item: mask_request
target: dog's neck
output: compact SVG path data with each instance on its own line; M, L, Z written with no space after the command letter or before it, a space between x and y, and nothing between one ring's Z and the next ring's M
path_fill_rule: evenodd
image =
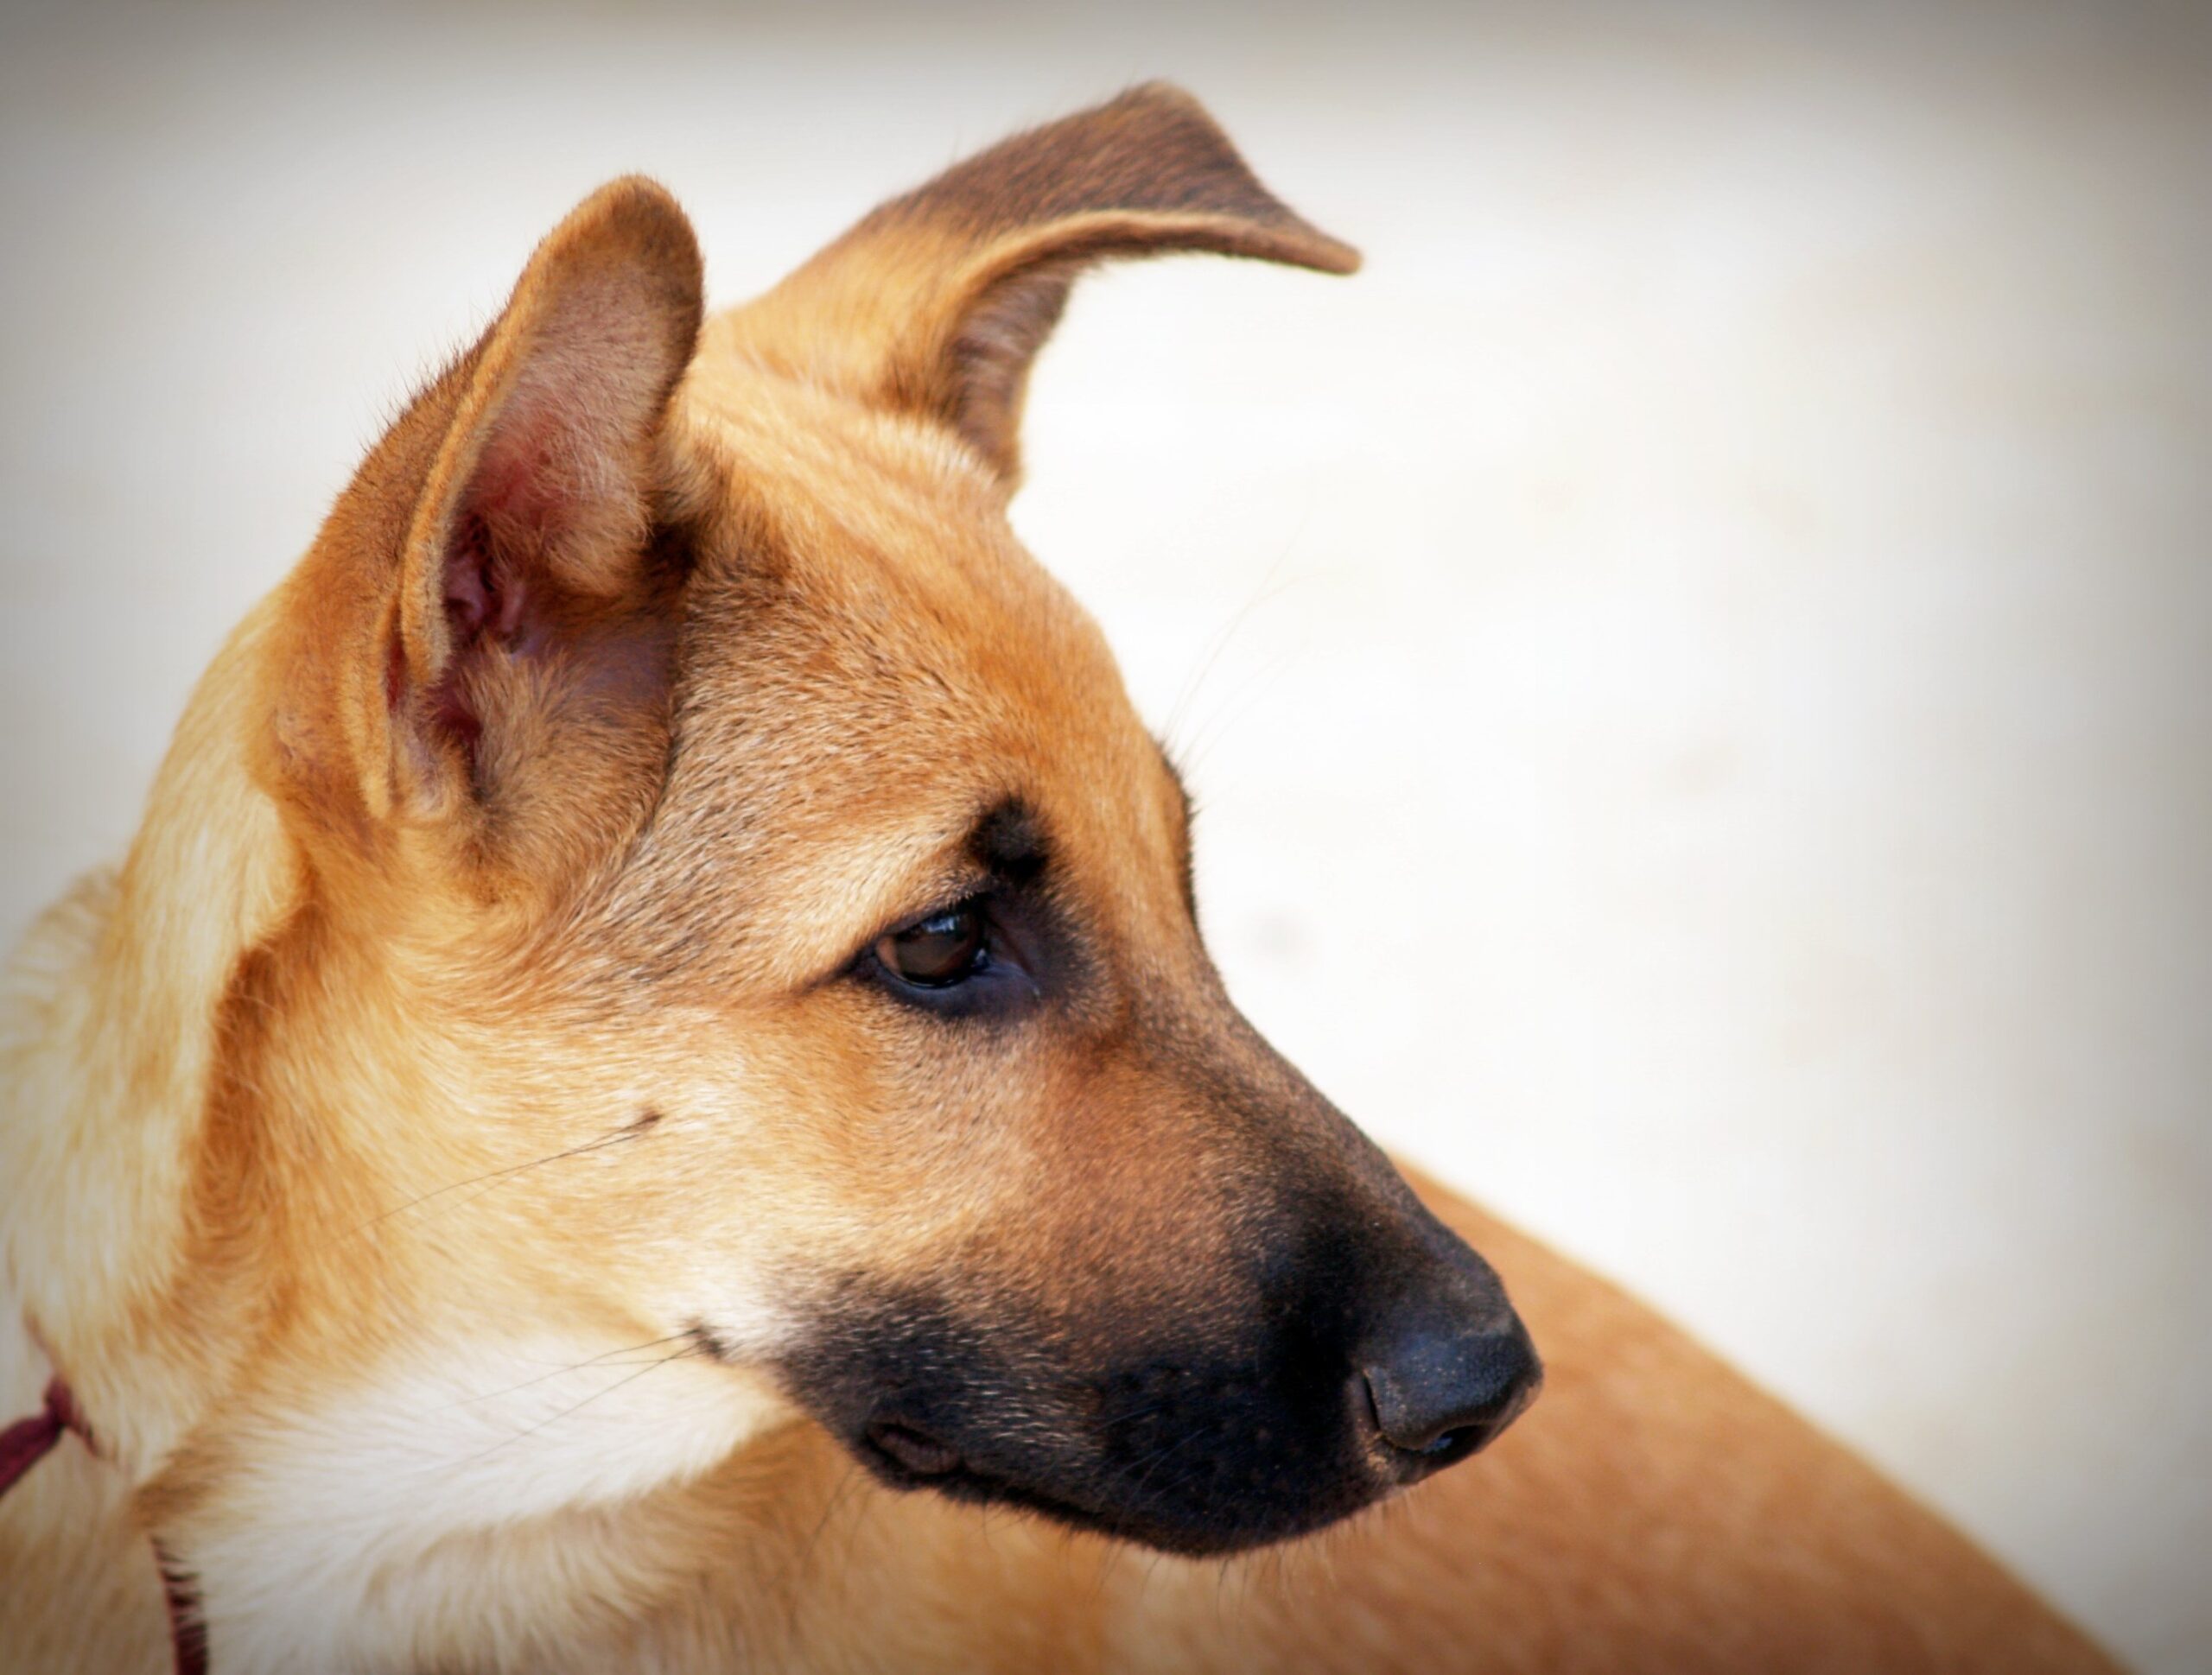
M614 1321L562 1317L547 1329L483 1332L467 1309L482 1291L466 1278L417 1286L427 1237L449 1259L457 1195L385 1217L400 1183L359 1170L307 1171L250 1130L313 1128L317 1146L338 1146L390 1111L414 1086L337 1087L281 1054L241 1055L238 1019L255 1013L254 963L293 933L308 892L276 807L256 784L250 758L265 709L264 607L242 626L199 685L154 788L143 825L123 866L89 878L35 925L13 961L3 1036L10 1114L0 1133L8 1299L4 1355L29 1386L58 1369L145 1519L183 1518L219 1622L245 1586L327 1598L366 1584L353 1556L372 1548L394 1561L467 1538L493 1507L506 1520L613 1504L704 1471L791 1415L772 1389ZM238 1392L238 1370L271 1329L271 1293L304 1285L285 1334L289 1362L309 1338L342 1343L346 1360L324 1385ZM362 1297L391 1300L389 1319L339 1309L296 1271L275 1274L271 1211L346 1245L327 1266L359 1279ZM276 1156L237 1233L223 1236L208 1217L207 1172L229 1153L259 1146ZM202 1504L209 1485L251 1480L263 1485L260 1511ZM526 1319L528 1281L484 1307L505 1325ZM333 1633L365 1632L366 1602L328 1614ZM257 1084L251 1100L229 1085L243 1075ZM355 1200L332 1198L334 1178L348 1183Z
M65 1373L109 1450L127 1469L143 1469L188 1428L221 1374L226 1345L199 1320L181 1331L172 1310L188 1243L188 1187L214 1057L214 1019L240 955L282 917L296 884L276 811L248 773L249 725L259 679L257 646L273 609L266 604L243 624L198 685L155 784L143 824L122 868L89 877L35 925L11 961L4 1034L10 1118L1 1131L8 1264L22 1319Z

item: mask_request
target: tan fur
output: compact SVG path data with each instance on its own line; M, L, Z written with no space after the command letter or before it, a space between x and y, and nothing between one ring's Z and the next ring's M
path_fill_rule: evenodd
M1319 1536L1231 1561L1192 1561L875 1484L765 1371L842 1271L918 1272L950 1260L1045 1307L1087 1285L1130 1308L1182 1309L1227 1244L1255 1154L1208 1115L1210 1078L1296 1095L1222 995L1186 913L1185 810L1095 628L1007 531L1023 378L1077 270L1098 257L1198 248L1348 271L1355 258L1274 202L1186 97L1150 88L987 155L880 211L761 301L699 326L697 254L679 211L647 182L607 187L547 239L487 338L424 392L365 465L296 574L240 627L193 698L127 860L50 910L15 957L6 1005L2 1418L31 1411L58 1367L96 1430L98 1458L71 1441L0 1506L0 1642L9 1670L156 1670L168 1656L149 1535L197 1575L218 1671L2107 1669L2106 1659L1971 1545L1637 1304L1435 1188L1427 1196L1502 1272L1548 1364L1544 1399L1491 1451ZM944 1032L861 996L839 974L870 937L961 885L969 823L1008 796L1049 821L1091 975L1070 1019L1035 1046ZM490 613L525 599L522 627L476 628L475 541Z

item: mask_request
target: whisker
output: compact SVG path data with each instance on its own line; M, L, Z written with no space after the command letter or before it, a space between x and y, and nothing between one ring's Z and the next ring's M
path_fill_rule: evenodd
M464 1396L425 1412L440 1412L512 1393L567 1374L601 1365L655 1365L660 1358L648 1358L642 1363L615 1359L691 1336L690 1332L674 1334L632 1345L620 1346L577 1362L551 1366L551 1370L499 1388Z
M1185 682L1160 727L1163 737L1172 741L1202 688L1238 632L1259 609L1296 586L1303 578L1294 577L1279 581L1277 578L1294 548L1294 542L1281 548L1246 600L1215 630L1201 654L1200 661Z
M1117 1473L1116 1476L1125 1476L1140 1464L1144 1465L1144 1476L1138 1481L1130 1490L1130 1497L1134 1501L1141 1495L1154 1472L1170 1457L1189 1443L1198 1439L1206 1434L1203 1427L1193 1429L1153 1456L1148 1462L1136 1462Z
M1211 752L1284 672L1310 650L1311 638L1279 653L1248 678L1197 733L1180 760L1185 771L1194 776Z
M696 1346L690 1345L652 1361L596 1391L583 1399L474 1454L455 1461L443 1462L444 1469L450 1469L476 1462L514 1443L524 1441L619 1389L673 1361L698 1354Z
M451 1183L404 1202L346 1231L346 1237L356 1236L370 1231L392 1217L467 1187L490 1183L496 1184L512 1176L550 1164L591 1153L637 1138L643 1132L632 1126L591 1141L524 1163L502 1168Z
M803 1580L823 1536L863 1470L858 1462L849 1456L843 1461L843 1470L801 1549L784 1568L776 1586L785 1590L786 1633L797 1630L800 1590L798 1584Z

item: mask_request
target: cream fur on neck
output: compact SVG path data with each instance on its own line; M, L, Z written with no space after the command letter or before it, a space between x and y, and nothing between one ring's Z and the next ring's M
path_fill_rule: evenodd
M162 1305L179 1277L191 1158L206 1106L217 1009L239 956L280 921L298 885L275 806L253 785L246 759L258 676L257 647L276 610L272 598L245 620L199 683L155 783L143 823L122 867L92 873L37 922L10 961L0 1025L0 1081L7 1103L0 1139L0 1227L4 1229L9 1334L20 1319L64 1371L109 1454L134 1481L147 1474L190 1425L220 1375L226 1348L164 1319Z

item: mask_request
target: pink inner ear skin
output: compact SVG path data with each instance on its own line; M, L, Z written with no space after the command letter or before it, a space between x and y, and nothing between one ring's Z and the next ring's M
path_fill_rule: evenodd
M443 605L455 651L478 639L493 613L495 592L490 570L492 561L488 534L480 517L471 511L457 520L444 561Z
M528 389L517 393L480 456L465 499L469 509L495 523L543 530L561 523L571 487L563 474L561 446L565 440L573 449L584 442L580 416L564 427L560 412Z
M472 513L461 519L445 560L444 606L457 652L487 635L503 641L513 640L522 622L530 593L523 566L497 553L484 518Z
M499 534L540 551L562 520L566 501L550 451L551 427L543 423L526 428L509 421L522 435L505 427L480 462L457 515L444 566L444 606L457 651L487 634L503 641L513 639L528 605L527 564L518 554L500 551Z
M483 454L455 516L443 562L442 604L452 644L448 669L427 695L434 720L474 752L484 723L467 701L467 657L493 641L522 656L532 652L543 628L531 619L547 578L532 573L569 509L567 491L552 449L560 432L556 418L511 410Z
M483 724L467 700L464 658L488 637L503 641L512 640L523 616L528 593L518 566L502 563L493 549L489 530L481 514L470 510L458 519L444 560L443 605L452 643L448 671L426 694L434 723L458 739L473 757Z

